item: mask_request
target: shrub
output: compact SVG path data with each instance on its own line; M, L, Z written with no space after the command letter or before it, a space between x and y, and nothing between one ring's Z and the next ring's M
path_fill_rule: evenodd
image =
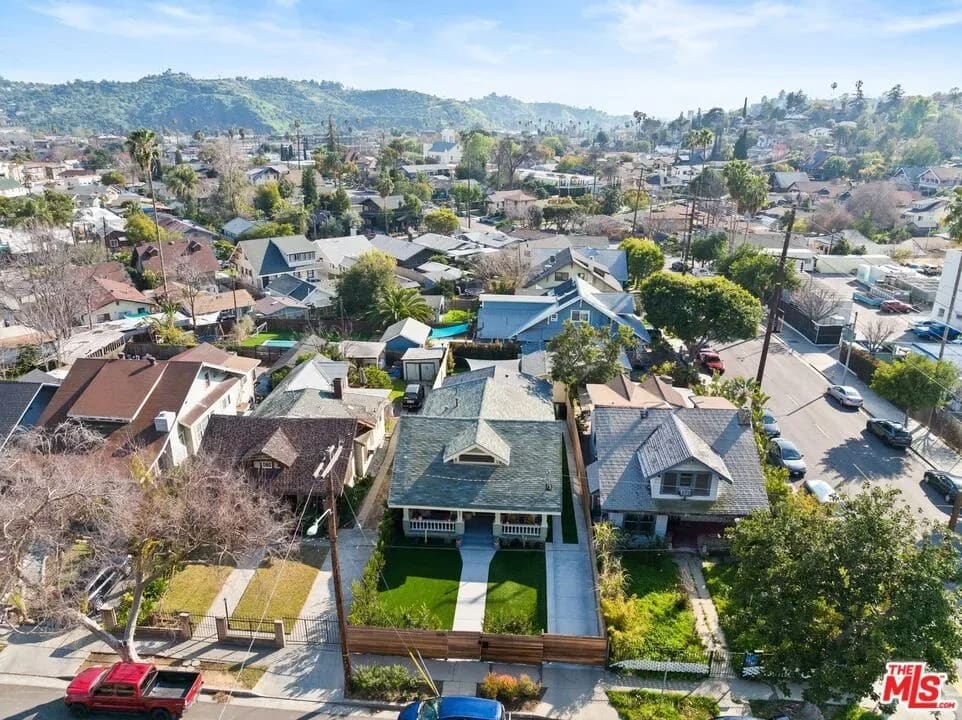
M489 673L479 685L478 692L479 696L492 699L496 699L507 705L513 705L540 698L542 686L533 680L528 675L524 674L517 678L507 674Z
M165 578L159 578L146 585L144 590L137 622L138 625L152 625L151 619L158 603L169 587L169 580ZM126 592L121 598L116 610L117 625L122 628L127 624L133 600L133 592Z
M276 388L287 376L291 372L292 368L284 366L273 372L270 377L272 387Z
M484 632L495 634L514 635L538 635L539 631L534 625L531 618L508 612L497 612L486 618L483 624L483 628Z
M443 315L442 320L445 324L457 324L474 322L476 319L476 313L469 310L453 309L448 311Z
M393 665L374 665L355 667L351 682L351 691L357 697L394 702L412 699L425 690L423 681L416 675L400 664Z

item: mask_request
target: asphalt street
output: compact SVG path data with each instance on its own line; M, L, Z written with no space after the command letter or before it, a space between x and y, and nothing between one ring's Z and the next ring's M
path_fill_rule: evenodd
M12 685L0 685L0 716L6 720L67 720L72 717L63 704L63 691L55 688L36 687ZM302 720L341 717L345 717L306 710L276 709L270 701L262 700L255 701L245 700L243 705L233 702L226 706L205 697L189 710L185 717L191 720L256 720L262 718L273 720ZM132 715L110 714L98 717L121 718L141 718L144 716ZM347 717L363 720L371 716L353 715Z
M864 411L842 407L824 394L829 383L824 377L797 355L789 352L789 345L779 338L773 337L763 384L764 391L771 397L768 406L778 420L783 437L794 442L804 456L807 466L807 478L823 479L842 493L856 491L870 482L900 489L908 506L918 509L922 516L943 523L947 521L951 508L943 499L921 483L923 473L929 466L913 453L890 448L866 431L867 415ZM763 341L759 338L718 348L726 366L726 376L755 377ZM803 481L795 479L794 483L797 487Z

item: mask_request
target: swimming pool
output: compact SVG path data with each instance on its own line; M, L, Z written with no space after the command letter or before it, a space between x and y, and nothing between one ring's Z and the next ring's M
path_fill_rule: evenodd
M263 347L268 347L289 349L297 345L297 341L293 340L272 339L264 341L261 345Z
M438 328L432 328L430 334L430 338L448 338L464 334L468 332L470 328L470 322L461 324Z

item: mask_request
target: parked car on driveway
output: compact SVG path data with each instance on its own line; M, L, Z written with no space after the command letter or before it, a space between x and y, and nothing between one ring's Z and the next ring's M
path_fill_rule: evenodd
M670 266L670 270L676 272L685 272L686 266L681 260L677 260L672 262ZM686 269L691 269L689 267Z
M879 309L881 313L909 313L915 311L915 308L911 305L900 300L887 300L882 303Z
M776 419L770 410L763 410L761 421L764 434L770 438L775 438L780 436L780 428Z
M718 353L710 349L704 349L698 355L698 364L707 372L712 374L717 372L721 376L725 371L725 365Z
M952 474L944 471L931 469L925 471L923 478L923 482L928 485L941 494L946 502L954 502L957 495L962 489L962 476Z
M416 411L420 409L425 399L425 391L423 386L419 383L411 383L406 386L402 401L403 408L410 411Z
M850 386L832 385L827 388L826 393L829 397L834 399L842 405L850 407L860 407L863 403L863 399L856 389Z
M885 444L890 446L904 449L910 447L912 443L912 436L901 422L885 419L874 418L868 420L866 424L867 430L881 439Z
M786 468L792 477L803 477L807 469L802 454L793 443L783 438L778 437L771 440L768 450L768 456L771 463L777 466Z

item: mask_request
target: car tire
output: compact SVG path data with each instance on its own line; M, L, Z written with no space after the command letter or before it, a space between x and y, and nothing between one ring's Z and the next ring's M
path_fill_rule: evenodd
M172 720L172 715L168 709L162 708L156 708L150 712L150 716L151 720Z
M87 707L81 704L77 703L73 703L68 706L68 709L72 717L84 718L88 716L89 712Z

